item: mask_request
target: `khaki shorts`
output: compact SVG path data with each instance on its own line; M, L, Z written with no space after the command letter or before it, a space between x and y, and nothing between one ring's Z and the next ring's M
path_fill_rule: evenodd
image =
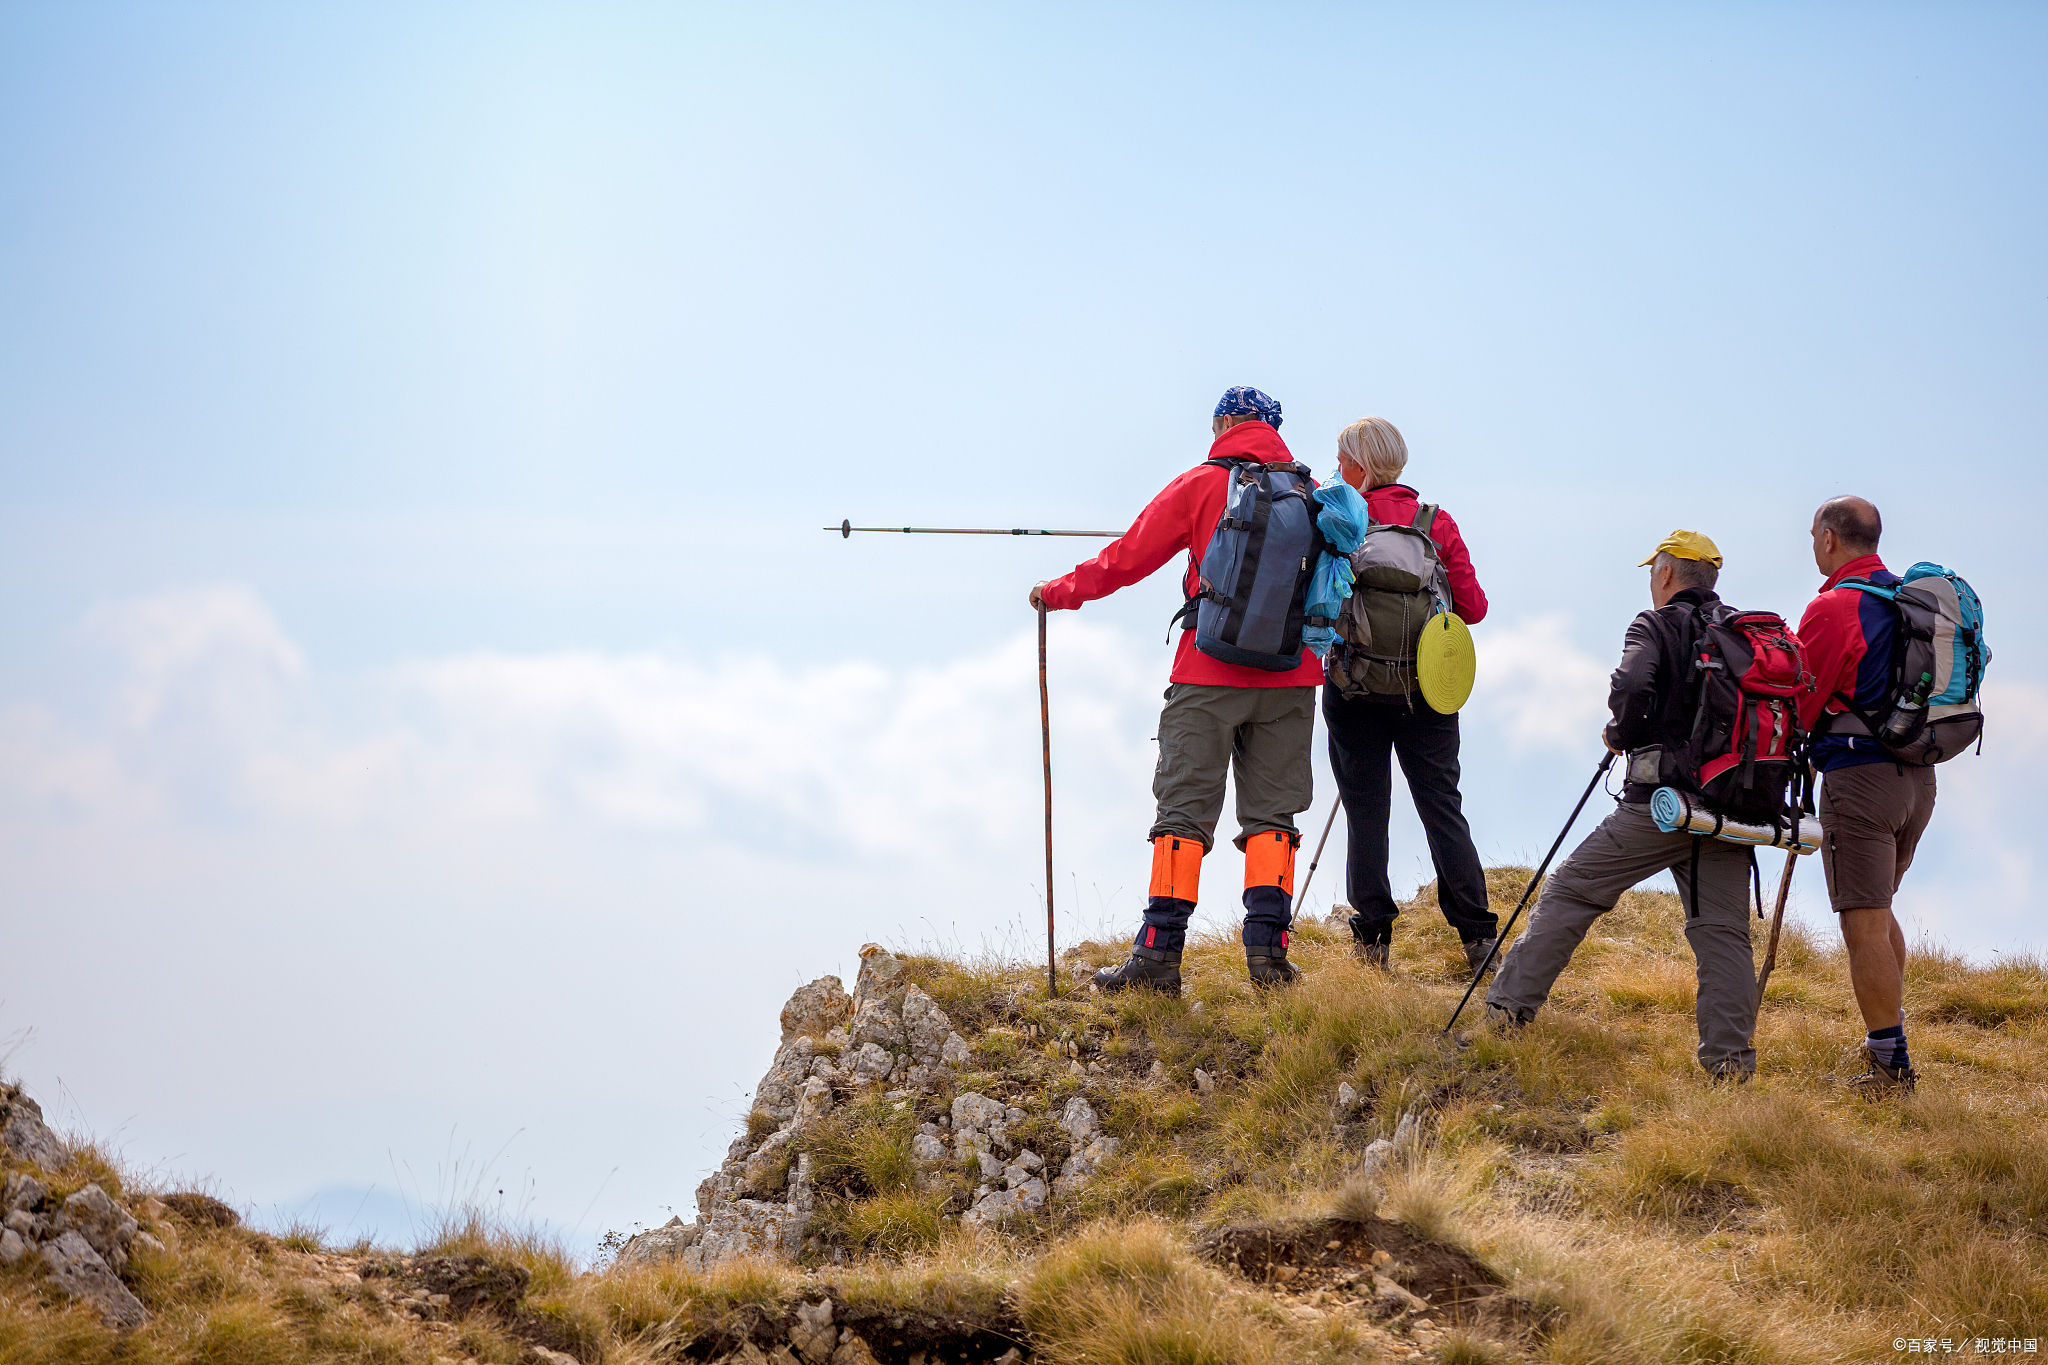
M1837 912L1861 908L1889 908L1936 805L1936 775L1932 766L1899 766L1889 761L1829 771L1822 776L1818 813L1823 829L1821 857L1832 906Z

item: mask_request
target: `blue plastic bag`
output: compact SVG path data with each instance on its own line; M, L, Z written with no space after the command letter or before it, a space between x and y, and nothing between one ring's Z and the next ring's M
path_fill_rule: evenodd
M1305 608L1307 616L1335 619L1345 601L1352 595L1354 575L1348 556L1359 547L1370 518L1364 499L1340 477L1334 475L1313 494L1322 509L1317 516L1317 526L1331 549L1320 556L1312 577ZM1322 659L1337 638L1333 625L1308 625L1303 630L1303 645Z

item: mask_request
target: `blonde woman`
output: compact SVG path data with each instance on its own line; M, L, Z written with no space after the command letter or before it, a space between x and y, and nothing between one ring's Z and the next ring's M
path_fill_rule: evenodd
M1426 832L1437 879L1439 907L1460 936L1474 970L1490 952L1499 927L1488 905L1484 877L1461 804L1458 717L1433 711L1415 688L1413 669L1376 663L1341 672L1340 650L1333 649L1322 701L1332 767L1345 810L1348 830L1347 887L1356 950L1371 964L1386 968L1397 911L1388 870L1392 758L1397 757ZM1414 525L1423 505L1416 490L1401 481L1409 455L1400 431L1384 419L1369 416L1346 427L1337 441L1340 475L1363 495L1374 522ZM1459 530L1449 514L1438 508L1426 529L1448 571L1455 612L1469 625L1483 620L1488 606Z

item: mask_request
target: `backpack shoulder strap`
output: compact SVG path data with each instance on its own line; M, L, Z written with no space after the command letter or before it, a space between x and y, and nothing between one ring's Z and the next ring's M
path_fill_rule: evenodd
M1419 505L1417 513L1411 524L1413 528L1422 532L1425 536L1430 535L1434 520L1439 510L1439 505L1432 503L1424 503Z
M1895 601L1898 585L1885 586L1876 584L1864 579L1845 579L1836 584L1836 588L1851 588L1880 598L1887 601Z

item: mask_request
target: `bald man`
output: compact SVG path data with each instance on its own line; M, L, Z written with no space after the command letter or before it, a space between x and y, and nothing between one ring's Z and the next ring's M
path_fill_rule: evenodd
M1817 810L1823 829L1822 866L1846 946L1853 990L1867 1029L1864 1047L1869 1069L1850 1084L1871 1099L1916 1088L1907 1046L1902 1009L1906 943L1892 910L1893 898L1934 810L1937 786L1933 767L1899 764L1872 736L1850 705L1871 715L1886 707L1898 614L1891 602L1844 584L1863 580L1883 587L1899 583L1877 554L1883 524L1875 505L1860 497L1839 497L1818 508L1811 529L1814 559L1825 583L1802 617L1797 631L1818 687L1801 705L1801 722L1814 737L1813 760L1823 782Z

